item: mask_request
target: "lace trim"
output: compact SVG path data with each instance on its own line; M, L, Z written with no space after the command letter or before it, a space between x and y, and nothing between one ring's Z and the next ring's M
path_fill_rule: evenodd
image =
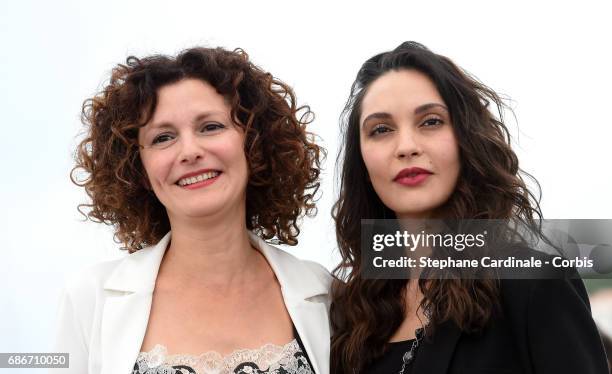
M165 346L157 344L150 352L140 352L132 374L179 374L188 373L201 374L276 373L299 374L309 374L313 373L296 339L295 339L283 346L267 344L257 349L243 349L235 351L225 357L214 351L204 353L200 355L185 355L179 354L169 355Z

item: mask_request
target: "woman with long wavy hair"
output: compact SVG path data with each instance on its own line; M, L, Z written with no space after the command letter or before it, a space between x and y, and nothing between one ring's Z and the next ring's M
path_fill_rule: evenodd
M339 159L341 183L340 195L333 212L342 262L335 270L337 277L332 287L332 323L331 372L340 373L606 373L607 365L600 339L591 317L585 287L571 268L555 279L508 280L491 277L417 277L413 279L368 279L364 274L361 219L472 219L509 220L523 225L537 235L541 233L537 220L542 218L539 203L522 178L518 160L510 145L509 133L503 121L504 103L497 94L444 57L415 42L405 42L393 50L373 56L363 64L353 85L343 116L343 147Z

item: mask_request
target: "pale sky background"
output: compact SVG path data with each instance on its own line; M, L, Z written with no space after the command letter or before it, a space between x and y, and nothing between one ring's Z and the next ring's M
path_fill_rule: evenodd
M133 1L4 1L0 6L0 117L2 141L0 146L2 211L0 225L3 241L0 263L0 352L42 352L51 350L58 297L66 274L101 260L120 255L109 227L82 221L75 207L86 195L68 179L81 125L79 121L81 103L104 86L114 65L125 61L127 55L171 54L195 45L243 48L257 64L294 87L299 103L310 105L317 118L309 129L318 134L329 153L323 176L318 217L305 220L299 246L289 250L299 257L315 260L331 269L338 260L330 211L336 191L333 178L338 139L338 118L359 65L372 54L391 49L405 40L415 40L447 56L495 90L512 98L518 125L509 122L522 168L536 176L543 187L542 207L546 218L612 218L611 125L610 114L612 13L599 1L567 2L416 1L334 2L277 2Z

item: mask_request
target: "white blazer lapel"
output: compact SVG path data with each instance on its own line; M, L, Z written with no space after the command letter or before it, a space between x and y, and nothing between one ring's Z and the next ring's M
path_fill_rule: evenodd
M101 346L102 374L108 374L131 373L139 353L148 323L154 287L160 264L170 239L170 234L167 234L158 244L152 247L148 247L127 256L103 286L107 296L103 311L101 326Z
M137 358L146 330L152 298L150 294L134 293L124 295L117 293L107 299L104 311L101 330L102 350L101 354L102 364L102 374L131 373Z
M301 300L294 303L290 301L286 304L289 313L305 348L316 373L325 374L329 374L330 337L330 333L328 313L326 305L322 303L310 302L305 300Z
M272 268L280 284L285 304L294 325L302 341L316 373L329 374L330 338L330 328L328 308L328 295L331 278L321 265L310 264L267 244L264 240L251 233L250 235L252 243L259 248Z

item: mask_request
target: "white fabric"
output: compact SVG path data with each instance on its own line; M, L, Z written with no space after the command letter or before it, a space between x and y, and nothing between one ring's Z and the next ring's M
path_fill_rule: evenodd
M101 263L81 273L68 282L60 303L56 352L69 352L70 369L52 369L50 373L93 374L112 374L131 373L139 353L146 331L155 283L160 264L172 233L167 233L156 246L144 248L119 260ZM250 242L263 253L279 281L285 305L317 374L329 374L330 327L329 322L329 290L332 275L322 266L313 262L301 260L267 243L253 233L249 233Z

